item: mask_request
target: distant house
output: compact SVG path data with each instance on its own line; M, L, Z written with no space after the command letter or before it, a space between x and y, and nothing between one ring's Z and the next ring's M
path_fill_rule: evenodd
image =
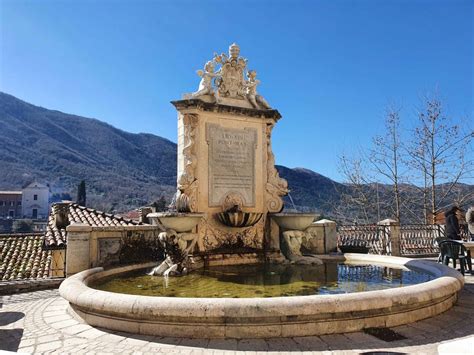
M50 191L48 186L37 182L33 182L22 190L22 215L24 218L39 219L47 219L49 211L49 197Z
M22 218L22 191L0 191L0 218Z

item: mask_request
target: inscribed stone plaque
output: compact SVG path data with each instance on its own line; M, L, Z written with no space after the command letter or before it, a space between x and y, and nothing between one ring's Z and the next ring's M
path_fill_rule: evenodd
M209 160L208 164L209 180L209 207L222 206L224 198L230 194L239 195L242 200L243 206L247 207L251 207L255 206L255 156L257 140L257 129L253 128L235 129L237 128L227 128L216 124L206 123L207 140L209 147Z

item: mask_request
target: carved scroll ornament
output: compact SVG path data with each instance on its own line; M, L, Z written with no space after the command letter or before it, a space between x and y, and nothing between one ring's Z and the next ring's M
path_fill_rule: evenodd
M178 197L180 205L185 204L182 209L188 210L190 212L197 212L197 189L198 185L195 173L197 162L197 158L195 154L195 138L198 119L198 115L194 114L185 114L183 118L184 130L184 147L183 151L184 167L182 174L178 177L178 189L180 193Z
M266 195L265 199L268 211L276 213L281 211L284 205L283 203L282 196L288 195L288 185L287 181L279 176L278 172L275 167L275 160L274 155L272 151L271 144L271 134L274 124L267 124L266 130L267 140L267 172Z

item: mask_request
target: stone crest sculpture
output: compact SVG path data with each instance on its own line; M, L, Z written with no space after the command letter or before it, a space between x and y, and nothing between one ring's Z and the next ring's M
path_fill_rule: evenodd
M217 63L221 64L221 68L218 72L219 76L216 81L217 91L220 97L241 98L241 99L245 98L246 88L244 78L244 71L247 65L247 60L244 58L239 56L240 52L240 47L234 43L229 47L229 57L223 53L219 55L215 54L213 60Z
M229 48L229 55L223 53L219 55L215 53L213 59L207 62L203 70L198 70L198 75L202 78L197 91L191 94L184 95L186 99L208 97L211 99L223 104L236 104L237 101L225 102L229 100L234 100L247 102L249 107L260 109L272 109L263 96L257 94L257 86L261 83L256 78L256 70L247 70L247 59L240 56L240 47L234 43ZM218 70L214 71L216 66L221 66Z

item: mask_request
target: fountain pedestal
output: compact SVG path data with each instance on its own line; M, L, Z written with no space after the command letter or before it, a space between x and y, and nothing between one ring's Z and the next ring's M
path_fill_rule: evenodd
M178 112L178 190L177 205L178 211L206 213L195 229L198 236L197 244L200 252L209 255L224 252L236 256L248 253L264 253L267 228L267 214L281 211L283 207L282 197L288 193L286 180L280 178L276 169L271 144L271 135L273 127L281 117L280 113L270 107L263 97L257 94L256 87L260 82L256 78L256 72L247 69L247 60L239 56L240 48L234 43L229 50L229 55L217 55L205 65L204 70L197 73L202 77L198 92L184 95L184 99L172 102ZM224 215L230 208L240 212L254 220L230 221L231 214Z
M280 233L282 236L287 258L302 262L306 260L303 255L298 254L305 235L302 231L314 220L314 215L297 214L292 217L274 215L275 223L268 219L268 215L281 212L283 208L282 197L288 193L288 183L278 175L271 144L271 132L281 116L277 110L271 108L264 98L257 94L256 87L261 82L256 79L256 72L247 68L247 60L239 56L240 48L234 43L229 49L229 55L215 55L198 74L202 77L199 90L191 94L186 94L182 100L172 102L178 112L178 161L176 207L178 212L203 213L193 229L195 235L196 253L206 265L216 265L258 262L265 260L280 262ZM169 232L161 238L168 243L169 248L183 238L173 224L183 216L168 217L169 229L178 234Z

